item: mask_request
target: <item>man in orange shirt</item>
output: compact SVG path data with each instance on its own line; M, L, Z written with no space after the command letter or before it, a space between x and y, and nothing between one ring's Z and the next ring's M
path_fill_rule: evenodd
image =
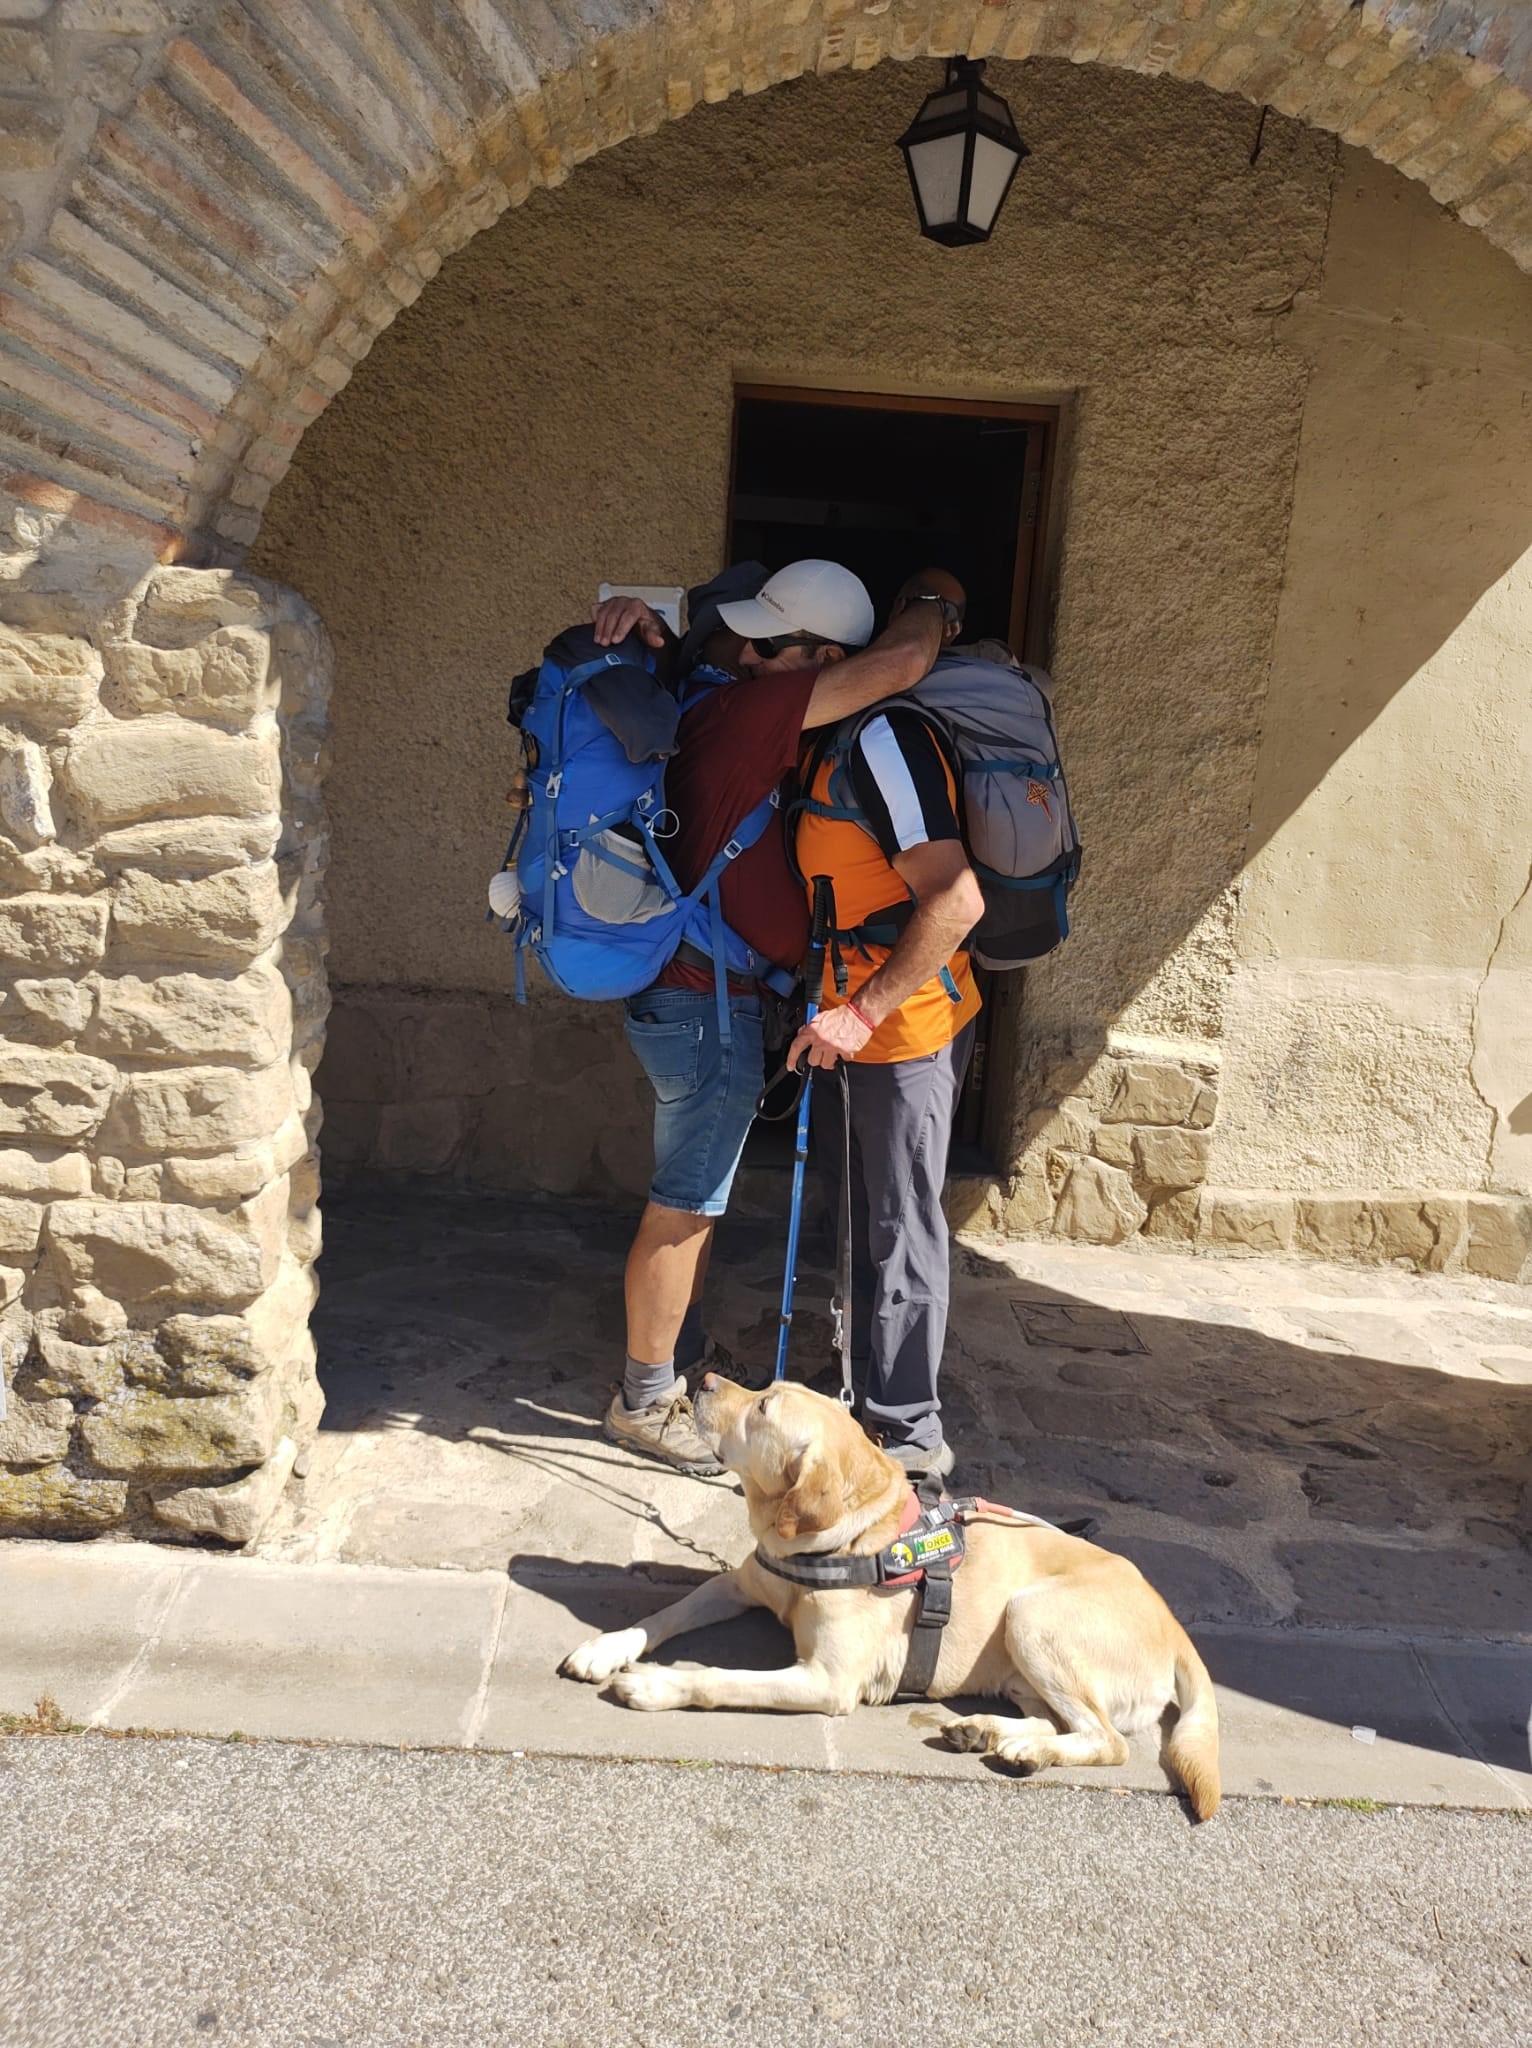
M839 960L827 959L819 1014L796 1038L790 1056L820 1068L846 1064L851 1122L852 1365L864 1394L864 1421L912 1476L947 1476L954 1461L942 1435L937 1384L945 1338L950 1274L942 1191L954 1112L971 1048L980 999L964 942L984 911L981 890L965 856L953 770L928 726L913 707L891 699L855 724L855 737L838 747L834 731L819 734L804 756L805 791L797 809L795 859L802 876L828 875L834 884ZM907 584L895 610L929 602L942 608L944 642L957 637L964 595L956 580L931 570ZM836 1089L816 1090L816 1138L822 1158L835 1162L844 1144ZM722 605L725 624L744 637L770 634L755 602ZM747 673L760 650L752 643L740 659Z

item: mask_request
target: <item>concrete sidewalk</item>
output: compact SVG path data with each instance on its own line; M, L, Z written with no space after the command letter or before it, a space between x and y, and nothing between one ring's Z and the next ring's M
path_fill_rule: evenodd
M17 1542L0 1547L0 1712L23 1712L50 1694L69 1719L107 1728L556 1755L670 1759L987 1781L985 1768L910 1725L908 1708L863 1709L847 1720L729 1713L638 1714L556 1674L562 1655L593 1631L623 1624L679 1596L688 1575L561 1566L547 1559L513 1560L508 1573L308 1564L135 1545L68 1546ZM1195 1633L1221 1692L1224 1788L1234 1794L1508 1809L1532 1807L1528 1730L1532 1650L1522 1646L1312 1630L1203 1625ZM789 1640L768 1617L748 1617L669 1646L661 1658L769 1667L791 1657ZM1142 1744L1123 1771L1066 1773L1082 1785L1164 1787L1156 1759Z

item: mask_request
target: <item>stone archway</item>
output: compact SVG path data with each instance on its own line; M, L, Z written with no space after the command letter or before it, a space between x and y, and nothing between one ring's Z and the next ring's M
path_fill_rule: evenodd
M318 1417L307 1317L317 1236L316 1112L308 1092L324 1022L321 762L328 655L321 626L300 600L237 569L296 444L371 345L452 251L536 186L556 184L584 157L712 101L797 76L944 50L1062 57L1199 80L1367 144L1532 266L1532 57L1510 9L1232 0L1158 6L1014 4L955 18L932 10L774 6L739 27L688 9L613 19L601 37L485 0L398 6L386 26L365 0L196 8L121 0L5 30L34 85L4 115L13 243L0 308L0 487L12 502L0 640L4 724L5 1026L16 1046L0 1094L0 1333L12 1406L0 1425L0 1530L191 1532L242 1540Z
M546 9L474 0L404 6L388 19L360 0L175 9L159 0L121 0L116 6L71 8L5 32L24 90L6 103L0 149L11 250L0 328L9 398L0 421L0 482L22 502L103 525L163 560L237 561L295 444L373 341L454 249L537 184L555 184L592 153L714 101L801 75L962 49L1012 60L1051 55L1198 81L1336 133L1410 175L1525 265L1532 265L1532 29L1522 8L1443 0L1098 0L1068 5L1029 0L944 11L931 4L784 0L739 15L673 4L651 13L622 1L597 30Z

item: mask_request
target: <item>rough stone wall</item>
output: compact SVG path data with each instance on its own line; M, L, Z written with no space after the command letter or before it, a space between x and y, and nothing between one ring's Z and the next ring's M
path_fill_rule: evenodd
M5 1412L0 1422L0 1533L128 1531L244 1538L317 1426L321 1404L307 1324L318 1243L318 1106L311 1096L327 1005L320 885L328 846L320 782L330 651L317 618L294 594L237 573L165 568L122 595L9 587L0 598L0 1283Z
M954 50L1012 61L1048 57L1197 82L1340 136L1402 170L1524 264L1532 264L1532 17L1524 5L1432 0L1021 0L944 7L927 0L761 0L747 10L615 0L590 14L501 0L433 0L386 7L351 0L12 0L0 14L0 250L10 251L0 328L0 478L30 503L129 535L151 554L194 546L202 559L230 559L255 536L266 499L300 439L383 329L478 228L601 150L713 102L796 78Z

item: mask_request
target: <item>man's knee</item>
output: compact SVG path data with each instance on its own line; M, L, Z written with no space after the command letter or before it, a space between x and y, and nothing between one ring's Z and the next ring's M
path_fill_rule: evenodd
M681 1247L711 1233L715 1219L689 1211L675 1209L651 1200L646 1204L634 1243L652 1247Z

